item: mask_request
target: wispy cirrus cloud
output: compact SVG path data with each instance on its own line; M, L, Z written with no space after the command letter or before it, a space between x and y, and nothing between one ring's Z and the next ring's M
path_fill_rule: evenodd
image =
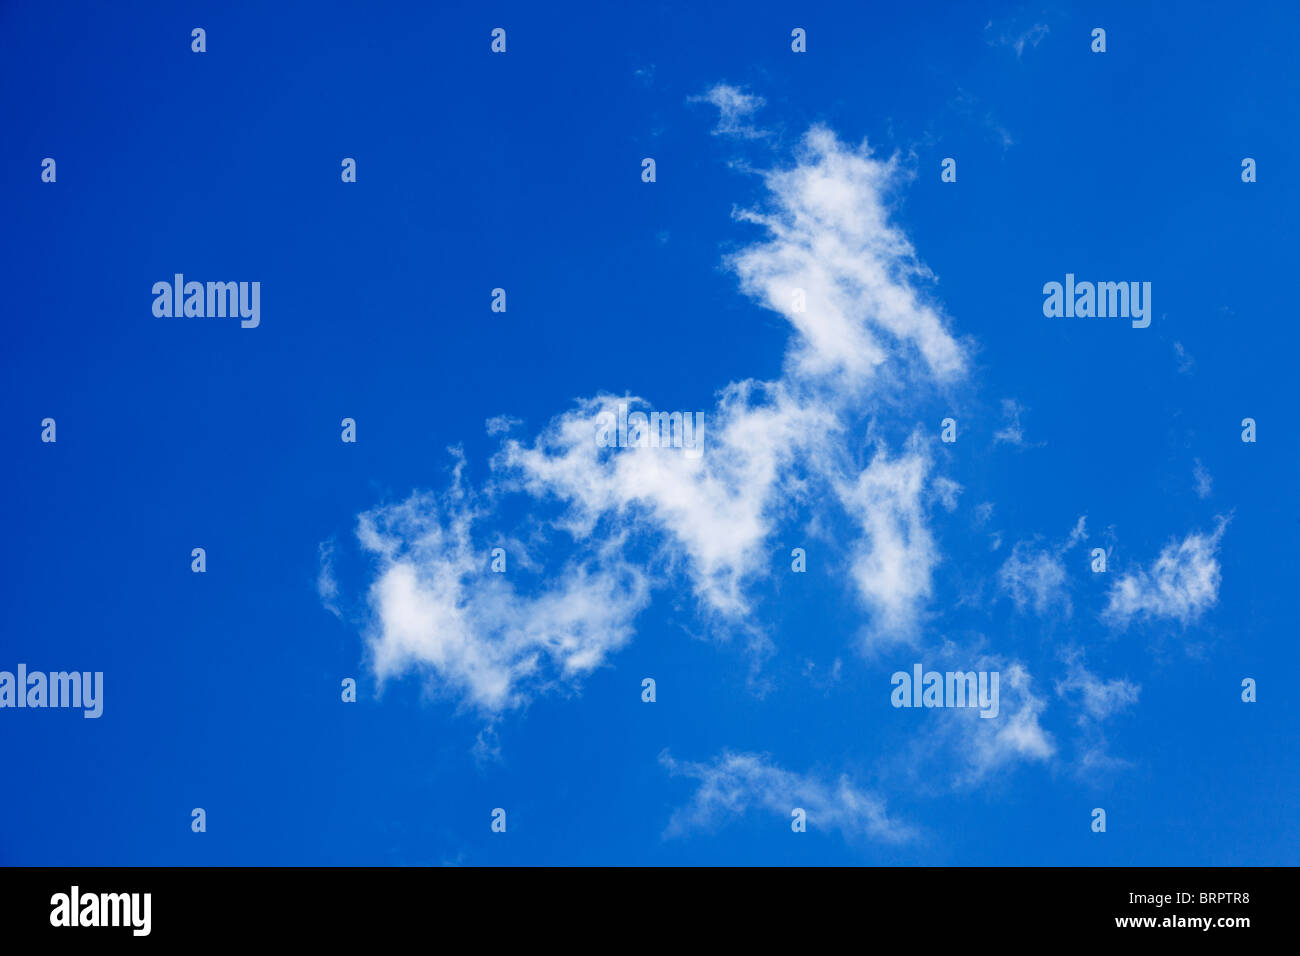
M1055 737L1043 723L1050 700L1039 692L1027 664L1016 656L985 649L985 638L976 636L960 644L951 640L935 641L924 649L923 668L941 673L948 672L986 673L997 676L994 716L981 716L989 711L973 706L943 706L905 711L917 721L916 732L899 753L903 774L917 790L936 793L948 790L961 792L1005 781L1019 766L1051 763L1059 751ZM909 668L904 659L894 662L905 673Z
M694 612L725 629L761 633L760 604L775 537L795 519L833 529L848 558L842 596L864 610L862 637L868 651L898 641L919 647L943 554L931 524L936 510L953 511L961 485L939 473L931 437L917 430L899 396L935 394L965 381L970 352L926 291L932 277L890 215L890 191L907 177L895 161L843 143L825 126L807 132L790 164L761 173L766 201L735 216L760 234L724 259L745 295L788 322L790 333L779 377L725 383L705 413L704 454L690 457L675 449L601 447L595 440L600 416L617 402L649 406L640 396L602 394L578 400L528 438L516 419L499 415L487 427L501 441L482 487L471 489L458 462L450 489L377 506L358 518L358 541L374 563L367 642L374 671L381 681L408 673L422 674L431 690L483 715L492 729L501 715L541 695L573 687L635 638L637 622L659 587L688 583ZM813 825L894 841L911 832L886 814L883 799L847 779L831 780L786 771L762 755L726 752L706 765L664 761L670 770L701 782L692 803L674 817L681 830L756 808L788 812L802 804ZM1056 744L1040 721L1046 706L1021 662L986 656L983 661L1003 671L1002 707L995 720L944 714L960 786L979 784L1015 764L1049 760ZM489 570L489 544L516 539L563 559L555 566L525 556L505 575ZM1052 581L1017 577L1029 603ZM529 527L511 528L505 514L527 511ZM884 421L912 437L890 443ZM1062 548L1083 537L1082 521Z
M889 216L887 192L903 175L895 163L842 143L825 127L810 129L791 164L762 174L769 200L761 207L737 212L737 219L765 234L726 259L745 293L789 322L792 332L781 377L724 384L704 418L704 454L690 457L677 449L601 447L595 440L599 417L619 401L648 406L636 396L594 395L551 419L532 440L518 435L519 420L503 415L488 421L488 431L502 440L485 487L472 491L458 474L450 490L377 507L359 517L358 540L378 564L369 592L368 644L377 677L423 672L433 687L486 714L500 713L597 668L633 637L637 614L649 603L654 584L643 563L647 558L689 581L699 612L752 636L762 629L752 619L755 586L768 572L770 542L797 504L820 514L834 507L831 523L855 528L850 588L869 610L871 630L908 636L931 596L930 575L941 556L927 525L931 508L955 495L953 482L935 485L930 455L919 437L893 450L879 437L865 466L846 447L872 421L898 415L892 391L906 382L909 392L962 379L967 353L920 287L930 276ZM570 562L527 590L510 576L490 573L483 542L503 538L502 507L511 495L522 495L539 524L529 534L547 541L563 539ZM724 91L713 98L727 126L756 109L760 101Z
M650 396L602 393L576 399L532 432L506 413L485 422L497 444L484 479L472 488L459 456L448 488L375 505L357 518L357 542L371 564L365 637L370 665L380 684L407 675L484 721L475 753L495 755L502 718L543 695L571 693L635 639L639 623L660 590L671 590L676 614L698 616L717 635L744 634L759 660L783 637L764 624L775 545L793 528L814 528L844 557L843 574L831 583L859 623L857 638L869 661L890 646L906 645L961 669L997 670L1001 677L1000 711L989 720L966 708L943 708L917 724L916 750L944 763L936 777L958 790L999 782L1019 767L1055 763L1058 742L1045 721L1050 712L1071 714L1082 729L1078 767L1093 770L1115 766L1100 728L1110 716L1137 701L1138 684L1100 678L1073 660L1045 697L1016 653L938 643L928 634L945 556L935 520L957 510L962 485L941 472L950 458L918 421L921 403L965 386L972 353L929 292L934 280L893 218L894 190L909 177L899 161L844 142L825 126L812 126L787 161L762 172L763 198L733 216L749 236L721 260L742 293L789 328L778 375L721 383L703 411L703 455L667 448L603 446L595 440L602 416L619 403L653 409ZM669 822L669 835L716 827L754 811L781 815L803 806L811 827L883 842L906 842L918 832L888 812L883 795L847 777L796 773L760 753L724 751L705 763L678 762L665 750L660 761L671 775L696 781L694 794ZM1139 616L1194 621L1217 597L1219 529L1169 545L1151 566L1118 577L1103 618L1122 627ZM995 574L996 586L1023 612L1072 614L1066 554L1088 535L1081 517L1064 539L1019 541ZM704 98L719 110L718 132L769 143L751 124L762 99L726 86ZM1028 448L1021 403L1007 398L994 442ZM332 550L321 548L321 602L337 607ZM972 523L1000 545L990 500L972 505ZM511 571L492 572L489 551L505 544ZM843 665L837 658L828 684L839 686Z
M1003 399L1001 403L1004 421L1003 426L994 433L994 444L1009 444L1016 447L1041 447L1043 443L1032 443L1026 440L1024 428L1021 419L1026 410L1021 403L1013 399Z
M339 588L334 571L334 553L336 549L336 542L333 539L320 543L318 547L318 563L317 592L323 606L332 614L337 617L342 617L337 605L339 594Z
M1019 60L1026 49L1036 47L1050 34L1050 28L1046 23L1036 22L1026 27L1006 23L997 25L989 20L984 29L987 42L993 46L1006 46L1014 50Z
M1124 679L1103 680L1086 667L1078 651L1067 656L1068 670L1065 677L1056 681L1054 686L1059 696L1072 700L1080 708L1078 722L1101 721L1137 702L1141 686Z
M960 379L967 364L965 349L949 332L944 319L912 282L928 275L905 237L889 220L884 192L898 172L893 163L845 146L827 129L815 126L806 136L794 166L763 174L771 200L767 208L736 213L739 220L761 226L768 235L728 259L745 292L792 324L783 377L772 382L749 380L725 386L708 420L709 451L698 459L650 454L603 456L591 441L593 419L611 399L588 400L554 421L531 446L510 441L497 464L517 476L530 495L559 497L570 509L566 519L586 530L606 514L643 521L673 540L693 579L695 592L711 609L731 616L749 612L744 587L764 562L763 543L771 537L786 502L808 496L810 485L826 488L858 521L865 535L855 577L859 592L888 623L904 621L929 594L926 578L936 558L924 527L927 453L916 441L890 461L880 446L871 464L861 470L842 451L846 436L889 406L868 402L875 390L907 381L915 387Z
M713 131L714 135L736 136L748 139L758 139L768 135L767 131L755 128L749 121L750 117L765 105L765 100L759 96L743 92L740 88L720 82L703 94L687 98L689 102L711 104L719 110L719 119Z
M921 377L946 382L962 377L968 365L966 350L953 336L940 312L924 295L917 281L933 278L902 231L892 221L887 201L895 185L908 177L895 159L875 159L867 150L845 147L829 128L814 125L803 138L797 164L763 175L772 201L768 209L740 211L737 218L764 227L770 238L748 246L728 260L746 292L761 304L785 317L797 333L786 356L789 376L848 388L896 383L898 376L919 371Z
M673 813L664 836L679 837L697 829L714 830L755 810L781 816L789 823L796 808L805 810L810 832L837 830L849 838L862 837L885 843L903 843L916 837L916 829L888 815L885 800L874 792L861 788L845 775L833 780L782 769L766 754L724 751L708 763L679 762L666 750L660 754L660 763L673 775L697 780L697 787L689 802Z
M1020 541L1013 546L1012 553L998 571L997 579L1000 590L1011 598L1018 611L1023 612L1030 607L1040 617L1057 608L1067 618L1073 611L1068 589L1068 577L1064 561L1065 555L1079 542L1086 539L1086 516L1081 516L1065 542L1055 546L1042 546L1036 542Z
M846 509L863 531L852 560L850 573L860 599L873 611L873 622L863 635L866 646L874 650L891 643L916 643L922 610L932 591L932 571L939 561L939 550L926 522L922 492L931 463L921 438L915 435L905 452L894 458L879 450L865 470L838 485L837 492Z
M1068 617L1072 608L1066 585L1067 576L1061 555L1049 549L1037 549L1026 542L1017 542L1012 549L1012 553L1000 568L998 574L998 584L1002 591L1010 596L1017 609L1022 612L1030 607L1040 616L1047 614L1053 607L1057 607Z
M1203 499L1210 497L1213 486L1213 481L1211 476L1202 463L1199 458L1194 461L1194 474L1195 488L1198 498Z
M616 538L569 561L534 592L524 591L508 575L493 573L472 529L484 518L461 482L459 466L452 487L443 496L420 495L361 514L357 533L362 546L378 563L368 596L373 615L367 641L374 672L380 682L412 670L427 677L432 692L446 694L486 715L523 705L532 693L585 675L633 637L632 621L648 602L649 586L644 570L622 559Z
M1192 623L1217 602L1221 575L1217 552L1228 521L1221 517L1212 532L1192 532L1180 541L1175 540L1166 545L1150 567L1122 575L1111 586L1103 618L1114 626L1125 628L1135 619L1171 619L1185 625Z
M1124 678L1103 679L1087 667L1082 649L1069 646L1061 655L1067 669L1065 676L1055 681L1056 694L1075 710L1075 722L1080 732L1075 745L1076 757L1073 768L1076 775L1095 780L1113 771L1129 766L1128 761L1110 755L1108 738L1102 726L1114 715L1135 705L1140 697L1141 686Z
M1046 700L1035 692L1033 680L1026 666L1018 660L1004 660L995 654L980 659L975 668L982 670L997 670L1000 675L1001 710L997 718L990 720L981 719L975 709L949 709L943 712L959 731L959 769L955 779L958 786L974 786L1017 763L1047 761L1055 755L1057 749L1053 735L1042 726L1041 718L1047 706Z
M508 440L494 462L499 473L534 498L559 500L564 510L557 522L580 539L590 540L602 523L611 520L658 535L692 581L694 593L712 611L734 617L749 613L750 603L744 587L765 565L764 543L771 534L784 502L790 501L790 470L798 455L819 456L819 444L841 428L823 405L801 403L784 384L747 382L725 388L714 410L705 414L705 453L696 458L649 448L604 449L594 441L600 414L619 401L648 404L634 396L593 398L553 420L531 444Z

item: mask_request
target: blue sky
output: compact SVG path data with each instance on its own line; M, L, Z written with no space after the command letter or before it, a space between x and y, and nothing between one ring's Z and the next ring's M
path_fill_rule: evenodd
M754 5L548 10L529 5L130 5L4 3L0 13L7 344L0 352L5 536L0 669L103 671L104 716L54 709L0 709L9 785L0 790L0 861L13 864L536 864L1211 865L1300 862L1296 758L1294 326L1289 318L1297 145L1296 9L1280 3L1237 14L1191 5ZM594 416L621 399L648 410L703 412L704 450L596 448ZM1001 673L1001 713L890 706L891 675L913 667ZM151 286L179 273L198 281L260 281L261 323L153 315ZM1044 283L1081 280L1151 282L1153 321L1043 316ZM808 833L791 832L791 808L807 809ZM505 54L489 51L493 27L508 31ZM1257 160L1258 182L1241 182L1242 158ZM957 159L957 182L940 182L943 158ZM356 158L357 182L341 182L342 158Z

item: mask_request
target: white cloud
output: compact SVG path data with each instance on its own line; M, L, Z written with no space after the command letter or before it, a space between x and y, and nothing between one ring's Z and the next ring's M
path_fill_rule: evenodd
M766 174L773 210L740 214L741 219L763 225L772 237L743 249L730 260L746 291L791 322L796 334L787 351L786 375L774 382L743 381L726 386L715 409L705 413L707 436L704 455L694 459L653 449L622 449L611 455L593 444L596 417L618 400L646 404L633 397L590 399L554 421L531 447L509 441L497 464L518 476L529 495L559 497L568 507L568 526L585 535L604 516L641 521L668 536L685 560L697 594L713 611L741 616L751 609L743 586L767 566L766 544L784 511L813 485L831 488L868 536L853 575L861 595L892 621L909 621L929 594L928 572L935 559L920 501L929 464L918 445L891 463L880 449L871 468L857 475L841 451L846 435L878 407L863 403L862 394L878 381L953 380L963 372L966 356L935 310L924 304L909 278L924 274L904 236L888 223L882 192L896 167L843 145L826 129L810 130L795 168ZM806 312L795 307L794 288L806 291Z
M762 97L745 93L737 87L719 83L702 95L688 98L688 102L708 102L719 109L719 120L713 132L714 135L729 135L752 139L760 138L767 135L766 131L757 130L747 122L749 116L766 105Z
M1141 686L1122 679L1103 680L1086 668L1077 657L1071 663L1066 678L1055 682L1056 691L1059 695L1076 701L1081 710L1080 721L1102 721L1119 711L1137 702Z
M1199 459L1196 459L1194 463L1194 471L1195 489L1198 497L1203 500L1209 497L1212 492L1212 478Z
M962 486L954 480L941 476L935 478L931 483L932 489L945 510L951 512L956 510L959 496L963 490Z
M993 655L980 655L973 664L961 649L949 644L929 652L952 669L999 672L999 707L997 717L983 718L977 708L951 707L925 711L926 727L924 736L915 745L919 767L942 755L955 761L957 767L951 776L953 786L960 789L977 786L1021 763L1046 762L1056 754L1056 744L1052 734L1042 726L1040 719L1047 706L1046 700L1034 693L1031 676L1022 662Z
M1086 522L1087 520L1086 516L1080 516L1070 534L1066 547L1067 550L1087 538Z
M1054 682L1057 694L1075 708L1077 725L1081 731L1075 745L1077 757L1073 770L1080 777L1091 778L1127 767L1129 762L1109 755L1108 742L1101 725L1115 714L1137 703L1141 688L1136 683L1120 678L1104 680L1087 668L1082 650L1068 647L1061 655L1067 666L1066 676Z
M1102 774L1108 774L1132 766L1129 761L1112 756L1109 752L1106 736L1093 728L1087 734L1089 742L1080 747L1080 753L1075 770L1076 776L1091 780Z
M666 750L660 754L660 762L675 776L686 776L700 782L689 804L673 814L665 836L680 836L694 829L714 829L745 815L752 808L782 816L789 825L794 808L805 809L809 832L837 830L850 837L866 837L885 843L902 843L916 836L914 829L888 816L884 799L872 792L858 788L846 775L833 782L781 769L765 754L723 752L709 764L678 762Z
M1064 543L1056 547L1040 548L1029 542L1022 541L1015 544L1010 555L998 572L999 588L1011 598L1019 612L1031 606L1038 615L1043 616L1055 607L1068 616L1072 613L1072 606L1067 587L1067 574L1063 558L1079 542L1086 539L1086 516L1081 516Z
M342 617L337 605L339 590L334 573L333 561L335 549L334 540L319 543L318 550L319 568L317 582L317 592L323 606L337 617Z
M917 284L930 276L888 214L888 191L903 174L894 160L876 160L866 146L849 148L822 126L806 134L793 166L762 174L770 196L765 207L736 214L766 232L727 260L747 294L787 319L793 329L781 377L773 381L746 380L725 385L704 415L703 455L692 457L679 449L599 447L596 418L620 402L655 408L636 396L596 395L553 418L532 441L504 434L518 423L505 415L488 421L488 431L503 436L489 482L476 495L457 485L443 498L423 494L360 516L359 539L380 563L369 593L373 620L370 642L375 671L382 678L416 669L430 676L432 685L491 715L521 704L532 695L598 666L632 637L634 618L649 601L652 575L627 557L631 539L655 564L654 584L683 575L703 612L752 635L755 585L769 573L773 537L798 506L811 509L810 522L851 529L837 508L846 511L863 537L844 542L854 554L851 584L873 613L874 626L911 634L931 595L931 573L941 556L927 525L929 504L953 499L956 483L934 476L924 445L916 439L893 456L882 440L865 470L855 463L851 437L869 432L869 423L897 413L898 397L960 380L968 364L967 354ZM525 594L506 576L487 572L487 546L508 537L499 519L504 498L523 494L537 536L564 535L570 564ZM746 113L755 103L726 94L723 101ZM795 288L806 292L805 310L794 303Z
M991 20L985 27L986 34L990 45L1008 46L1014 49L1017 57L1020 58L1027 47L1035 47L1051 32L1048 24L1036 23L1024 29L1012 27L1005 25L994 30L994 25ZM990 29L995 32L990 34Z
M1185 625L1194 621L1217 602L1221 575L1217 552L1227 521L1220 518L1213 533L1191 533L1180 542L1172 542L1165 546L1152 566L1120 577L1111 586L1108 605L1103 614L1105 620L1125 628L1135 618L1166 618L1176 620Z
M1002 406L1004 421L1003 427L994 433L994 443L1006 443L1018 447L1041 447L1042 443L1033 444L1026 441L1023 427L1021 421L1021 417L1025 410L1024 406L1012 399L1002 399Z
M1041 726L1039 719L1046 706L1045 701L1033 693L1031 676L1020 662L999 666L1000 678L1001 711L996 719L981 719L975 709L956 709L948 711L961 721L964 730L967 770L959 779L961 783L972 784L982 781L992 773L1018 761L1044 761L1055 755L1056 747L1052 735ZM979 669L990 669L990 662L982 661Z
M1063 562L1057 554L1047 550L1034 550L1024 542L1016 542L1011 554L998 572L999 587L1011 597L1018 610L1023 612L1027 606L1031 606L1038 615L1045 615L1053 606L1059 606L1068 616L1072 606L1066 588L1067 578Z
M926 523L920 499L930 463L918 436L903 455L891 460L882 452L877 452L870 465L852 482L841 482L837 489L843 505L865 533L853 558L850 572L860 597L874 613L875 619L866 639L869 646L879 647L882 642L909 641L915 636L920 610L931 594L933 568L939 561L938 551Z
M379 571L368 592L374 617L368 639L375 675L382 681L413 668L436 678L434 690L452 693L483 713L495 713L525 703L528 691L582 676L631 639L633 618L648 603L649 587L643 571L620 560L615 547L569 562L539 594L523 594L507 575L489 571L487 550L477 545L471 530L477 516L458 485L445 497L419 496L360 515L358 533L362 546L379 560Z
M996 716L980 716L985 708L952 706L903 711L915 718L917 729L909 744L899 752L907 774L912 777L918 790L927 790L944 778L953 789L964 790L1005 780L1018 765L1050 762L1057 752L1055 737L1043 726L1042 719L1049 703L1035 692L1030 672L1021 660L978 650L984 643L983 637L976 637L960 643L950 640L930 645L924 651L923 663L926 670L997 674ZM897 661L900 670L911 670L902 660Z
M523 423L520 419L504 414L487 419L485 423L485 428L488 435L493 436L506 433L512 430Z
M749 246L729 259L747 292L764 306L785 316L799 335L788 357L791 373L800 377L844 376L837 384L849 387L871 382L882 372L903 372L909 358L919 359L925 372L939 381L951 381L964 373L968 362L963 348L952 337L938 311L926 301L912 280L930 277L904 234L891 223L886 198L890 187L905 175L895 160L877 161L866 149L848 150L826 127L814 126L804 137L798 162L793 168L770 171L764 178L773 201L771 210L738 212L738 218L766 227L771 240ZM804 291L807 309L797 310L795 290Z
M763 546L777 513L789 500L789 470L800 451L816 457L818 444L839 427L824 408L797 404L786 389L746 383L728 388L714 411L705 413L704 453L694 459L675 449L637 448L605 449L595 443L599 415L624 400L632 407L648 404L634 397L592 399L554 420L531 447L508 441L497 461L498 468L517 475L524 489L534 497L556 496L566 505L563 525L580 538L592 534L602 518L616 518L621 524L640 523L669 537L671 550L685 559L697 596L715 611L738 616L750 610L742 585L767 563ZM760 390L770 399L764 402L755 401Z

